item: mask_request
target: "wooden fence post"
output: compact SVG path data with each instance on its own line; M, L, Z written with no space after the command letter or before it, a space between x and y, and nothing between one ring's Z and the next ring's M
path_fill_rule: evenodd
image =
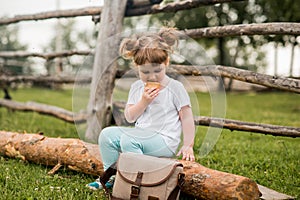
M93 68L91 88L89 97L87 127L85 135L85 140L92 142L96 142L101 129L109 124L111 113L112 100L111 99L114 86L115 75L117 70L116 59L118 56L119 36L122 29L124 15L127 1L113 0L105 0L103 10L101 14L101 19L94 61Z

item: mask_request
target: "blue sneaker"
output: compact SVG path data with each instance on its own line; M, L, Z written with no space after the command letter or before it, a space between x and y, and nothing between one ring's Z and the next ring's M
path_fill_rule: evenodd
M88 187L93 190L102 190L103 188L100 182L100 178L97 179L93 182L86 185ZM108 189L112 188L115 180L115 176L112 176L107 182L105 185L107 188Z

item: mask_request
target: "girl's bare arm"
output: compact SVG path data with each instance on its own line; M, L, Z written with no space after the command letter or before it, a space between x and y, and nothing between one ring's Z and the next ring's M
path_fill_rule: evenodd
M193 116L192 111L190 106L183 106L179 112L179 116L182 124L183 136L183 145L179 151L177 155L178 156L182 154L182 158L183 160L187 160L194 161L195 159L193 150L195 133L195 128Z

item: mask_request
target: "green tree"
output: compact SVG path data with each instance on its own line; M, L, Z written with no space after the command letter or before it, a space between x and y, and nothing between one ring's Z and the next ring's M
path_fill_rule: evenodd
M76 31L76 21L73 19L66 19L64 20L60 20L60 22L55 28L56 30L60 29L60 31L51 39L47 45L43 48L44 52L56 52L58 43L56 42L60 42L60 51L77 50L85 50L92 49L95 45L97 36L96 31ZM92 68L92 64L90 63L91 59L87 58L84 56L73 56L69 57L61 58L61 67L60 71L67 73L74 73L78 69L85 64L85 65ZM49 74L53 74L57 72L55 72L55 64L56 66L55 60L51 60L46 63L46 67ZM57 41L59 36L60 37L59 41ZM61 34L60 36L57 34Z
M20 43L18 39L19 27L15 25L13 26L0 26L0 51L18 51L25 50L27 49L27 45L23 44ZM30 63L27 58L0 58L0 74L3 73L14 75L18 74L30 73Z
M264 18L264 22L300 22L300 3L299 1L291 0L274 0L270 1L266 0L257 0L263 11ZM298 36L290 36L284 35L286 36L266 36L266 38L269 42L273 42L275 46L275 50L276 52L279 45L280 46L291 46L291 55L290 72L290 76L294 75L293 74L293 67L294 51L296 46L299 46L299 41L300 37ZM275 62L275 67L274 65L275 70L275 74L277 74L277 62ZM276 58L277 54L275 51L275 57L274 56L275 61L279 58Z

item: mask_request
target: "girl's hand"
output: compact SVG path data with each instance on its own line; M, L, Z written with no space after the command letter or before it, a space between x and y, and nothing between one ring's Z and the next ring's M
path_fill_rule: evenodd
M142 96L142 101L144 101L147 105L151 103L154 99L154 98L158 96L159 90L158 88L151 88L145 87L144 92Z
M177 155L178 156L180 156L182 153L182 160L193 161L195 161L194 153L193 151L193 147L189 146L182 146Z
M125 108L125 112L124 112L126 120L131 123L136 121L138 118L138 117L142 115L145 110L146 110L148 105L152 102L155 97L158 96L159 90L154 88L145 87L141 100L135 104L127 104Z

